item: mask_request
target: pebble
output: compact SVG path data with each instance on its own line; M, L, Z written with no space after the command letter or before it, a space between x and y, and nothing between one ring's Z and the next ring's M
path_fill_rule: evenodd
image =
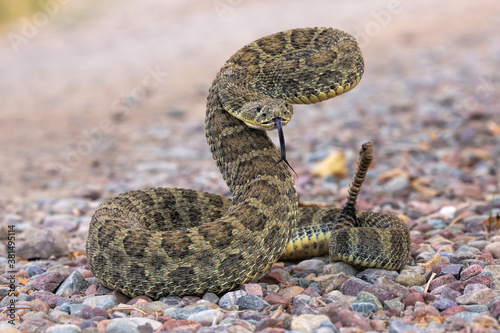
M395 297L397 298L390 299L385 301L384 304L384 309L389 310L393 309L398 311L400 312L404 310L405 305L401 302L401 298L399 297Z
M237 304L239 309L242 310L260 310L269 305L266 301L259 297L254 295L243 295L238 299Z
M60 285L55 294L60 296L64 293L67 293L69 297L70 296L72 291L85 291L88 286L88 283L82 276L79 272L75 270L74 272L70 274L68 278Z
M65 279L60 273L56 272L47 272L37 277L31 282L28 284L34 289L42 291L54 292L58 287Z
M373 303L363 302L358 302L351 304L351 310L365 317L369 316L369 314L376 311L376 307Z
M402 333L409 332L420 333L424 333L424 330L421 329L407 324L403 322L395 320L391 320L391 324L390 324L388 332L391 333Z
M489 251L493 257L493 258L497 259L500 258L500 242L494 242L487 245L486 244L485 250Z
M454 276L456 280L460 278L460 275L464 267L462 264L449 264L451 265L447 265L441 269L439 274L437 275L440 276L446 275L450 274Z
M112 295L103 295L99 296L96 296L90 297L84 300L82 304L87 305L94 307L99 307L105 310L107 310L117 306L117 301L116 296Z
M200 323L203 325L217 324L218 323L222 320L224 316L222 312L218 310L214 309L208 309L210 310L206 310L195 313L190 314L186 319L192 321Z
M71 232L77 230L79 225L77 221L74 216L68 215L64 215L53 215L47 216L42 219L42 226L45 228L59 228L63 229L67 232Z
M399 284L407 287L418 286L424 285L427 281L423 275L413 271L404 271L396 277L394 281Z
M48 328L46 332L49 333L77 333L81 332L81 328L79 326L75 325L68 324L65 324L61 325L55 325L51 327Z
M383 276L387 277L389 279L394 281L398 276L398 272L394 271L389 271L381 269L372 268L368 268L360 272L355 276L358 278L364 280L372 284L379 278Z
M337 274L342 272L349 276L356 276L359 272L360 271L353 266L347 263L343 262L339 262L331 263L324 266L323 270L323 274Z
M303 270L314 270L317 274L321 274L322 273L325 266L325 262L321 260L317 259L308 259L300 262L297 266Z
M239 298L248 294L243 290L238 290L236 291L228 292L221 297L219 301L219 306L222 308L226 308L232 305L236 305Z
M329 321L329 318L325 315L305 314L301 314L303 315L293 316L290 326L293 331L306 332L313 332L320 326L323 321Z
M366 318L359 314L351 311L345 310L341 310L338 314L338 318L340 322L341 322L343 327L355 327L366 331L371 330L371 327L369 322Z
M381 303L376 296L370 293L363 291L361 291L357 296L355 300L353 301L356 303L370 303L374 305L374 309L377 310L381 310L383 307Z
M186 319L191 315L200 312L205 311L210 309L208 306L204 305L198 305L198 306L191 308L169 308L164 311L164 316L169 316L173 319L181 319L185 320Z
M360 279L353 277L351 277L344 282L341 287L341 291L344 295L353 296L357 296L361 291L365 291L369 293L373 293L373 286L369 283Z
M16 251L16 256L25 259L46 259L52 256L57 257L65 256L70 252L66 241L62 235L55 229L47 228L38 230L30 235L26 240L17 244Z
M480 290L471 292L457 297L455 300L457 304L466 305L471 304L486 305L498 295L494 290L488 288Z

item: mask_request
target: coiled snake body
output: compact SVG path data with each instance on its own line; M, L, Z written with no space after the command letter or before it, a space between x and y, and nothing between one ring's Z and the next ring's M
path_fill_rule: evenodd
M156 188L124 193L102 204L92 218L86 247L89 266L96 278L104 285L130 296L145 295L156 298L168 295L202 294L208 292L218 293L236 288L260 275L283 255L287 259L326 253L329 240L331 260L344 260L360 266L399 269L405 265L409 254L409 233L403 222L392 215L369 212L357 212L354 221L348 219L336 221L339 209L299 208L293 179L285 163L276 163L282 157L264 130L276 129L278 118L284 126L291 118L293 111L291 103L312 103L328 99L351 89L359 82L363 72L363 59L356 40L346 33L329 28L305 28L285 31L262 38L242 48L229 59L216 76L208 95L205 132L212 155L233 196L232 200L208 193L184 189ZM302 228L296 229L297 221Z

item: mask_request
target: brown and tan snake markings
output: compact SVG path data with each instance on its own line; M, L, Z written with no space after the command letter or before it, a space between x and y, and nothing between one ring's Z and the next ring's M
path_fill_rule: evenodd
M348 91L356 86L361 78L364 67L362 55L354 38L344 32L330 28L304 28L285 31L261 38L243 47L226 62L214 80L208 96L205 131L211 153L233 196L232 200L210 193L185 189L155 188L124 193L102 204L93 216L86 246L89 265L96 278L104 285L130 296L145 295L155 298L171 295L202 294L208 292L219 293L236 288L260 275L280 258L298 258L325 253L330 249L331 260L343 260L360 266L400 269L405 265L410 251L409 232L404 222L392 215L370 212L355 212L356 219L336 219L340 209L298 208L298 201L293 179L285 162L276 164L282 156L264 131L276 129L277 117L284 126L293 116L293 103L308 104L325 100Z

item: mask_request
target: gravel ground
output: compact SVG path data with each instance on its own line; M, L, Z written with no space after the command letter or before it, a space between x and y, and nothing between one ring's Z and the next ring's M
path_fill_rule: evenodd
M26 19L39 27L30 35L22 20L4 28L0 51L0 92L3 104L1 145L0 196L0 279L1 332L156 332L168 331L215 332L291 331L312 332L495 332L500 330L500 197L499 189L500 145L499 51L500 5L494 1L457 1L438 5L433 1L360 1L353 4L318 0L313 8L298 1L215 1L205 3L148 1L61 3L45 25L30 15ZM376 156L357 207L402 215L411 231L412 259L400 273L374 269L358 270L344 263L329 263L327 256L298 262L279 262L267 273L237 290L221 295L130 299L99 284L88 269L84 251L89 222L94 211L105 199L124 191L155 186L191 188L229 195L209 153L203 133L204 103L212 78L226 59L245 43L272 32L300 26L335 26L355 34L362 47L367 68L363 79L353 92L319 105L295 107L294 119L285 129L288 159L299 176L296 182L301 201L341 205L360 146L365 141L373 141ZM328 175L318 176L328 159L336 162L326 168ZM15 248L9 247L7 237L15 233ZM13 33L27 41L13 44ZM10 267L11 250L15 250L15 266ZM11 319L10 305L17 307Z

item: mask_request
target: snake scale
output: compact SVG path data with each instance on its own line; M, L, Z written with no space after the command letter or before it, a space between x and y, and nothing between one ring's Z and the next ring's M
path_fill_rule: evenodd
M280 258L298 258L327 253L329 247L331 260L343 260L359 266L399 270L406 264L410 250L409 232L404 222L392 215L372 212L352 212L351 218L338 218L340 210L332 208L298 208L298 200L293 179L286 163L276 163L284 158L266 134L266 130L281 129L293 116L292 104L307 104L322 101L348 91L358 84L364 69L363 58L356 40L345 32L331 28L301 28L281 32L261 38L243 47L226 62L215 78L208 94L205 130L209 147L215 161L232 194L232 200L214 194L186 189L154 188L123 193L102 204L92 217L86 248L89 267L99 282L128 296L147 295L155 299L169 295L192 295L210 292L219 293L236 288L260 275Z

